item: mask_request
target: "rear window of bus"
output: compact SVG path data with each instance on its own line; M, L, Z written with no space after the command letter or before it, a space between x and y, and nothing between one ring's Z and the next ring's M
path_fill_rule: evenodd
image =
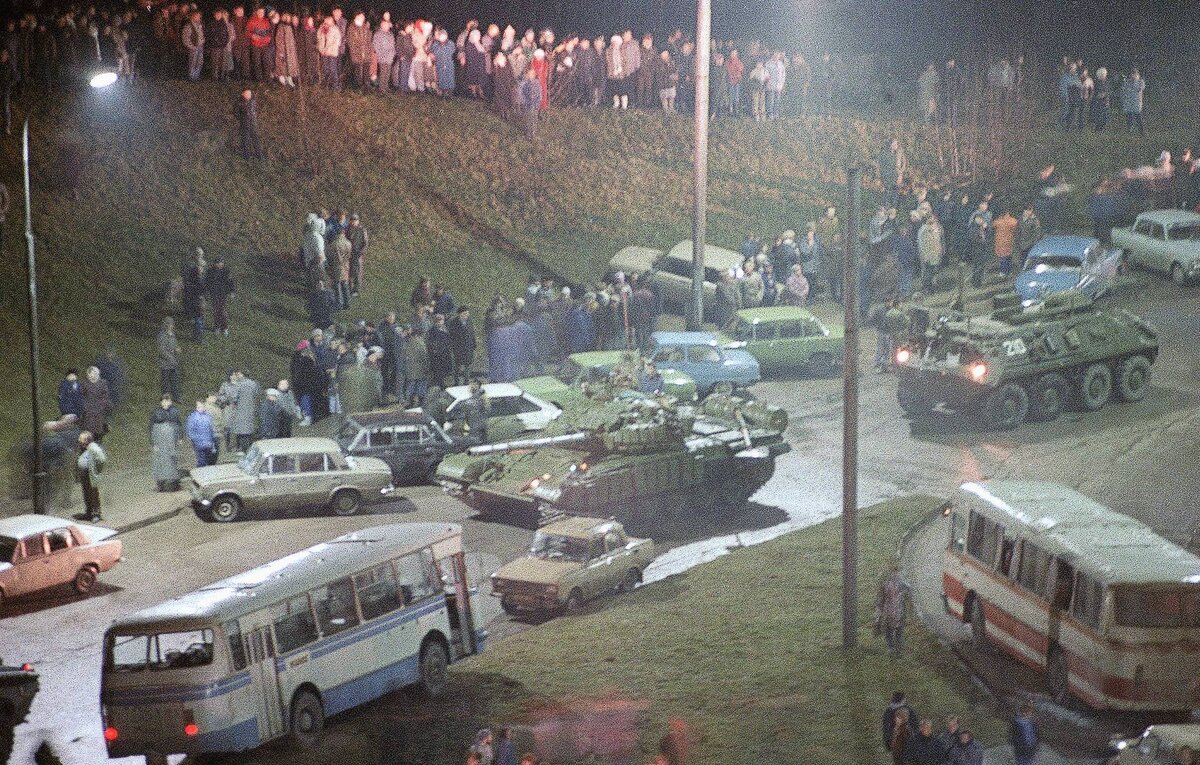
M209 629L143 635L114 635L110 657L110 668L120 671L160 670L203 666L211 663L213 659L213 631Z

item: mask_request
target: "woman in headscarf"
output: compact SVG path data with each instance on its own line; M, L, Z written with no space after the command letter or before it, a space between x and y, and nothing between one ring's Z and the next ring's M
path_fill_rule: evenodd
M472 29L468 37L464 52L465 58L464 76L469 94L473 97L483 99L487 90L488 80L488 60L487 53L480 41L481 37L479 29Z
M163 394L159 407L155 409L151 416L150 429L150 438L152 449L152 474L159 492L171 492L179 490L180 474L178 463L178 446L181 440L182 430L178 412L169 394Z
M436 73L437 91L439 95L452 95L456 87L455 66L456 46L454 42L449 39L447 29L439 28L435 33L431 47Z
M493 65L493 106L502 119L509 120L513 115L515 108L516 79L512 67L508 65L507 56L503 53L497 53Z

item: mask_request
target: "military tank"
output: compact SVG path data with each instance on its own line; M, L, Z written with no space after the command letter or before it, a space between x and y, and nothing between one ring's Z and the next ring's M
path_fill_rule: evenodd
M1097 411L1114 397L1127 402L1141 401L1150 386L1152 365L1159 349L1156 331L1143 319L1121 309L1099 308L1075 289L1055 294L1041 302L1007 307L985 315L971 316L950 310L915 305L905 306L911 325L908 339L894 350L898 401L904 412L915 419L929 415L939 402L959 412L978 416L987 428L1012 429L1027 420L1052 421L1068 407L1083 411Z
M632 528L681 514L738 508L773 475L775 458L791 449L783 440L787 414L778 408L731 396L709 396L698 408L625 390L611 396L595 394L564 412L548 436L477 446L441 461L436 476L445 489L480 513L528 525L542 525L569 515L614 517Z
M8 762L13 744L14 728L25 720L38 689L39 683L38 676L28 664L22 667L5 666L0 659L0 763Z

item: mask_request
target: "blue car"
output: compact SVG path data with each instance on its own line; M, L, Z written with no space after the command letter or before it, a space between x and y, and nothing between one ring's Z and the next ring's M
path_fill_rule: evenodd
M1106 248L1098 239L1078 236L1057 235L1043 238L1030 250L1022 271L1016 278L1014 288L1022 300L1039 301L1051 294L1071 289L1077 289L1093 300L1112 288L1122 257L1121 249Z
M698 395L704 396L715 389L729 391L757 383L761 377L759 362L746 350L723 348L717 338L711 334L703 332L660 332L652 333L652 347L647 355L659 368L669 368L688 375L695 380Z

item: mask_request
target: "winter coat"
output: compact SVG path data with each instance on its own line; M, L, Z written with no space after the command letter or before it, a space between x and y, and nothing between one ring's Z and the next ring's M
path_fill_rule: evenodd
M216 430L213 418L207 412L193 411L188 417L186 423L186 434L193 447L198 450L207 449L214 449L216 445Z
M983 765L984 759L984 750L978 742L973 739L965 745L957 743L948 750L944 762L948 765Z
M102 437L106 430L106 419L111 415L113 407L108 384L102 377L94 383L86 379L80 381L80 390L83 402L84 411L81 423L81 429Z
M360 26L352 24L348 27L346 34L346 46L349 53L350 61L355 64L369 62L372 52L372 35L369 25L365 23Z
M102 482L103 472L107 462L107 456L101 445L93 441L80 454L76 462L77 474L81 475L86 473L92 487L98 487Z
M918 247L915 230L906 229L895 237L895 251L898 264L900 268L910 273L915 270L918 260Z
M181 43L185 49L190 50L200 49L204 47L205 39L204 29L202 23L198 22L190 22L184 26L181 36Z
M202 271L199 266L193 264L187 268L183 274L181 296L183 310L186 318L193 319L203 317L203 299L205 292L205 276L206 270Z
M235 292L236 286L228 268L210 267L206 273L205 280L205 292L215 300L223 300Z
M386 79L385 71L389 71L396 55L395 34L391 31L380 28L376 30L372 38L372 46L376 60L379 66L381 81Z
M624 57L621 52L624 45L618 46L613 46L607 47L605 55L605 63L608 80L622 80L629 76L630 72L626 66Z
M382 373L371 365L359 364L344 369L340 374L338 380L338 389L343 411L348 414L369 411L377 408L382 404L383 380Z
M260 18L256 16L251 16L246 23L246 34L252 47L259 48L266 48L272 43L272 25L270 20L266 17Z
M541 105L543 94L541 84L537 78L529 78L527 77L522 79L517 88L517 103L522 112L530 112L538 110Z
M745 308L752 308L761 306L765 290L762 278L756 271L741 279L738 285L741 297L741 306Z
M802 271L793 273L787 278L786 285L785 302L789 305L804 307L810 290L810 285Z
M925 736L918 732L909 738L905 746L904 761L907 765L940 765L942 758L942 750L936 738L932 735Z
M464 322L455 316L448 324L452 353L456 364L468 365L472 362L477 346L477 340L475 331L469 319Z
M623 60L626 76L634 76L642 66L641 49L635 40L621 45L619 50Z
M58 385L57 398L61 415L73 414L78 418L82 418L84 413L84 405L80 382L77 380L72 382L65 379Z
M261 403L259 414L260 425L259 426L258 437L262 439L277 438L283 437L284 431L283 420L288 416L278 402L268 397Z
M940 224L936 218L931 218L924 223L918 231L917 237L919 254L921 262L928 266L937 266L941 264L945 248L944 233Z
M334 257L330 262L334 278L339 281L344 281L349 279L351 257L353 253L352 245L342 232L333 242L332 247Z
M318 365L311 352L301 351L295 351L292 356L289 371L289 379L297 396L308 395L314 397L319 397L327 394L328 379L325 373Z
M515 110L516 82L512 66L495 67L493 75L493 106L501 117L507 119L511 117Z
M455 67L456 46L454 41L448 39L444 42L436 40L431 44L431 52L434 57L438 89L447 92L453 92L456 86Z
M337 57L340 52L342 38L341 33L336 24L327 26L322 24L317 33L317 42L319 55L325 57Z
M406 375L407 379L428 379L430 372L430 362L425 341L422 337L414 334L405 339L404 352Z
M234 435L255 435L258 430L258 405L262 392L261 386L254 380L246 378L237 383L232 390L235 396L233 410L228 419L228 427Z
M294 27L289 24L280 24L276 26L275 41L275 48L274 71L277 77L298 77L300 73L300 60L298 52Z
M160 422L151 426L150 438L152 447L152 457L151 470L154 480L164 482L177 481L181 478L178 466L178 449L179 429L174 423L166 422Z
M783 61L773 59L767 63L766 67L768 74L767 89L776 92L781 92L785 89L787 64Z
M564 332L568 354L595 350L595 327L591 313L581 304L577 304L568 311L564 321Z
M333 324L332 314L337 307L337 299L332 290L327 287L321 287L310 292L307 307L311 324L314 329L326 329Z
M430 376L436 380L441 380L453 373L452 341L448 332L445 328L439 328L435 326L428 333L426 339L426 347L430 370Z
M1145 81L1141 79L1128 78L1122 83L1120 92L1122 111L1127 114L1140 114L1143 109L1143 101L1145 86Z
M212 18L206 22L204 30L204 42L206 50L215 51L224 49L231 42L229 28L224 20Z

